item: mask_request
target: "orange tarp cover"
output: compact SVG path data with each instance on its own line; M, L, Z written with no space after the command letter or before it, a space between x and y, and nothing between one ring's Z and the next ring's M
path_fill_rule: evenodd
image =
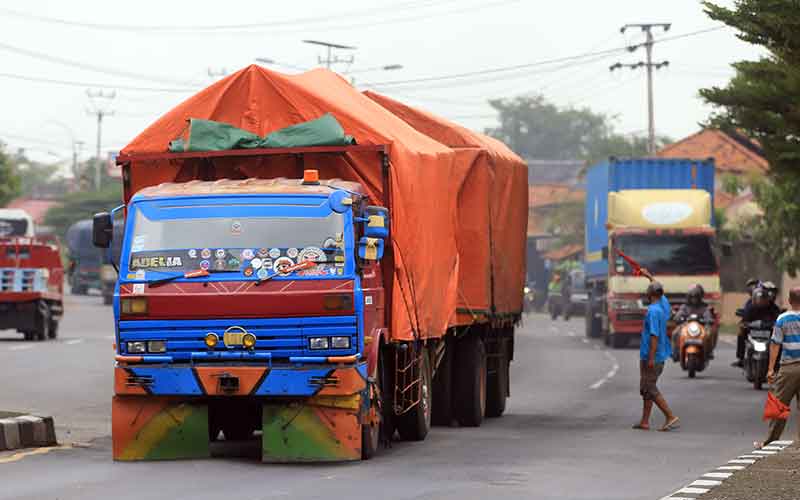
M169 142L182 134L189 118L209 119L230 124L262 136L284 127L317 118L331 112L347 132L361 145L389 145L392 253L384 265L393 272L387 273L392 307L390 333L392 340L410 340L416 337L437 337L443 335L456 304L458 275L458 255L453 217L456 212L456 198L449 185L463 182L454 166L455 156L453 151L414 129L405 122L356 90L338 75L326 70L315 70L299 75L286 75L254 66L250 66L219 81L175 107L146 129L120 152L131 159L126 187L126 202L139 188L164 182L185 181L199 178L298 177L296 160L286 157L230 157L211 161L212 171L205 165L192 165L174 160L136 160L136 154L167 152ZM383 204L382 171L378 154L348 154L346 160L329 154L306 158L306 166L319 169L321 178L339 178L362 183L374 204Z
M489 311L495 314L518 314L522 308L522 293L525 277L526 240L528 213L527 167L523 160L499 141L427 112L409 106L377 93L366 91L366 95L405 121L420 132L453 149L456 154L455 167L464 178L464 183L452 183L458 205L457 222L457 242L460 255L458 309L470 311Z

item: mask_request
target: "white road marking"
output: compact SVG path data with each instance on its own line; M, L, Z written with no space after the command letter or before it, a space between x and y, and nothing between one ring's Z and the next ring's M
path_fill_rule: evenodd
M721 466L717 468L720 470L734 470L736 471L740 470L744 470L746 467L742 465L728 465L724 466Z
M755 455L750 454L746 455L742 455L736 458L743 459L759 459L764 457L760 455Z
M13 346L9 348L9 350L14 351L18 351L31 349L35 346L32 344L23 344L21 345Z
M64 343L67 345L73 345L78 344L83 342L83 339L70 339L72 340L68 340Z
M726 479L732 476L734 474L730 472L711 472L703 475L703 477L722 479Z
M707 480L699 479L689 484L689 487L711 487L718 486L722 484L722 482L717 480Z
M766 450L761 449L763 450L754 450L752 453L756 455L774 455L778 453L776 451Z
M774 441L770 444L772 445L779 446L789 446L794 443L793 442L792 440L786 440L782 441Z
M685 487L675 492L677 493L696 494L702 494L708 492L709 490L708 488L690 487Z
M769 450L780 451L784 449L784 447L780 446L764 446L764 447L760 449L765 450Z
M612 367L610 371L602 378L588 387L593 390L599 388L613 378L617 373L620 367L620 366L616 358L608 351L604 351L604 356L612 362Z
M668 496L661 499L662 500L696 500L696 498L684 497L680 497Z
M590 341L588 339L584 338L582 338L581 341L586 344L588 344Z
M757 461L756 460L750 459L734 459L736 460L731 460L727 463L734 464L753 464Z

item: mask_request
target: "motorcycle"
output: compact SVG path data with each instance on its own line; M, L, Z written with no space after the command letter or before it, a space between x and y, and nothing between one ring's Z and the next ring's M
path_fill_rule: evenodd
M746 333L745 354L743 361L743 367L747 381L753 384L754 389L760 390L762 386L767 380L767 375L769 359L769 348L774 322L762 320L759 320L745 324Z
M708 365L710 360L713 356L713 341L711 333L712 325L696 314L692 314L683 320L675 329L672 335L673 355L673 361L680 362L681 368L688 372L689 378L695 378L697 372L703 371Z
M536 310L536 291L532 284L529 284L524 287L523 292L523 308L524 312L530 312Z

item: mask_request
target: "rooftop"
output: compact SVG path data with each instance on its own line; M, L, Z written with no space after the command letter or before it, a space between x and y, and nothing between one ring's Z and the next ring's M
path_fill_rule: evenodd
M758 143L739 133L727 132L717 129L706 128L663 148L656 155L663 158L714 158L717 172L765 174L769 168L768 163Z

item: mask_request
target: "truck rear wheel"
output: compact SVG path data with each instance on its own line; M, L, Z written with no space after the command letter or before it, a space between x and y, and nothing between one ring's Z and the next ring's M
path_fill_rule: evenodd
M431 422L432 393L431 384L431 372L429 360L427 352L423 351L420 361L419 369L420 373L419 394L418 393L419 403L397 419L397 430L402 440L409 441L420 441L425 439L430 428Z
M620 349L626 347L628 343L628 337L617 334L609 334L611 347L615 349Z
M36 321L36 325L35 336L37 341L43 341L50 337L51 315L49 308L46 303L39 303Z
M601 322L599 318L595 317L594 310L592 306L590 301L586 306L585 314L586 336L589 338L597 338L601 336Z
M446 341L445 351L433 378L433 404L431 416L433 425L442 426L447 426L451 425L453 418L453 365L452 361L454 354L454 342L449 337Z
M486 417L494 418L502 416L506 408L509 380L509 361L504 349L502 349L500 355L493 361L496 366L492 373L487 373L486 409L485 408Z
M460 425L470 427L476 427L480 426L486 412L486 389L487 383L486 376L487 372L486 353L483 342L477 334L470 334L458 341L457 345L455 363L455 405L456 417Z

